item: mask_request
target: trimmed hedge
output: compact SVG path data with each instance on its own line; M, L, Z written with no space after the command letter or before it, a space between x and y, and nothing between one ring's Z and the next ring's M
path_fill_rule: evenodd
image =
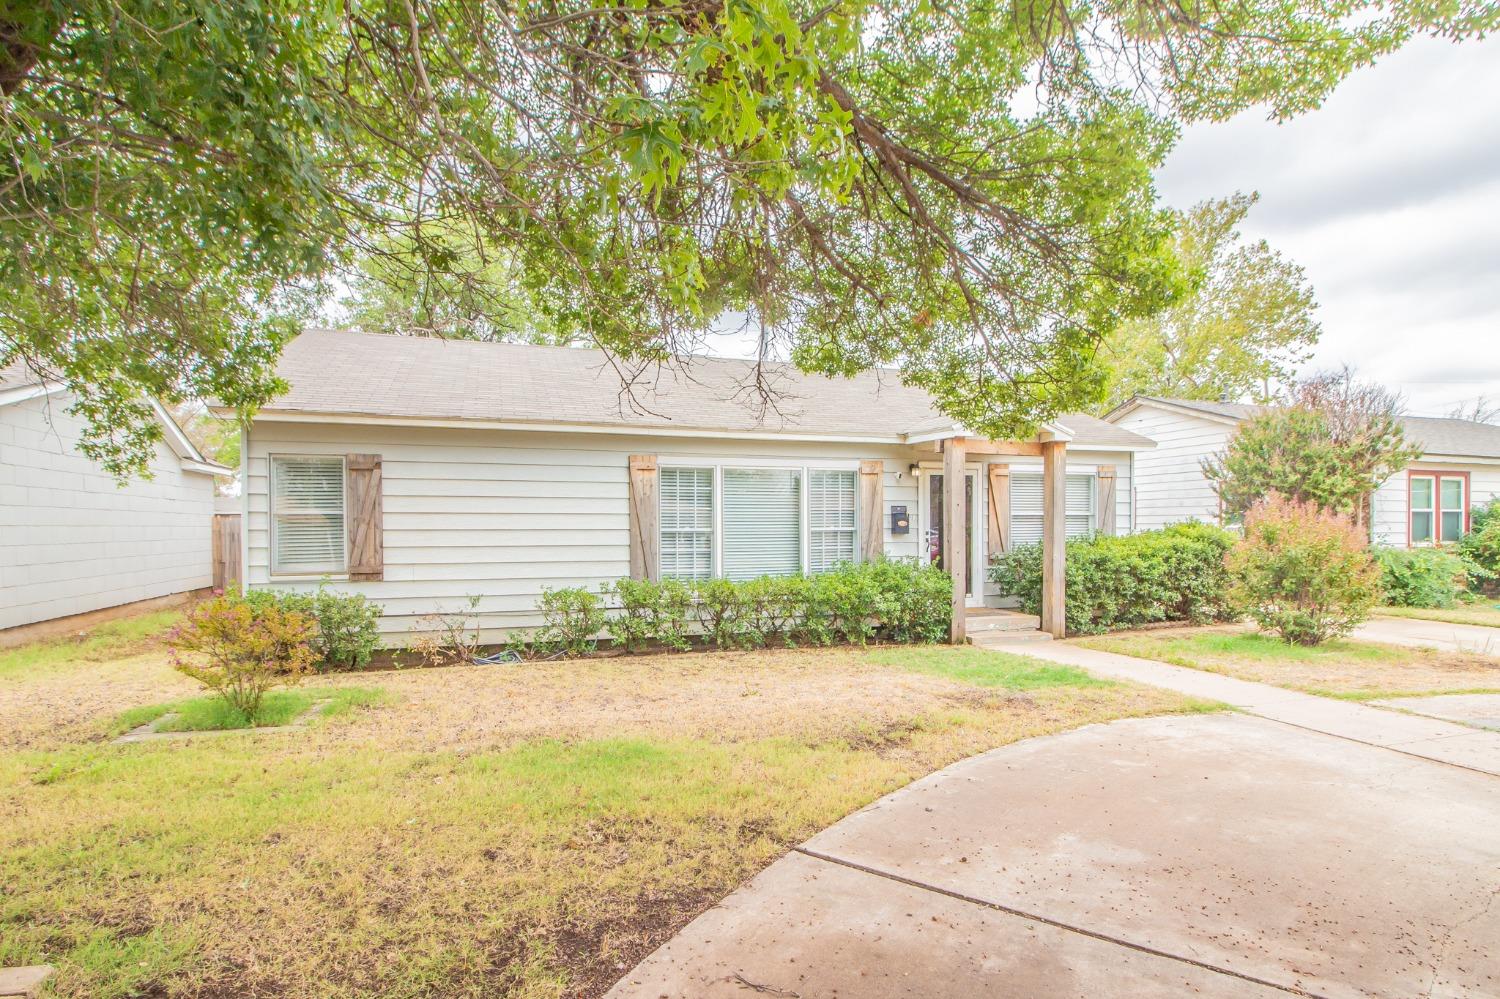
M719 579L697 582L620 580L601 587L599 596L582 587L549 590L542 600L546 626L527 648L581 654L590 650L590 637L601 632L630 653L653 647L685 651L695 636L720 649L763 647L775 643L794 645L864 644L878 637L904 643L941 641L947 638L951 609L951 580L941 569L902 559L844 565L813 577L764 577L741 582ZM600 603L600 595L614 605L606 612Z
M1236 540L1229 531L1194 522L1122 537L1100 536L1066 542L1066 624L1069 634L1095 634L1162 621L1211 622L1235 618L1224 559ZM1042 593L1042 552L1039 544L1021 546L992 560L988 577L1008 594L1019 597L1023 611L1040 614Z
M362 594L340 593L321 586L313 593L286 591L250 590L241 597L233 597L257 609L272 605L283 611L295 612L316 620L317 630L310 642L315 658L314 667L319 673L362 669L368 664L380 641L379 624L382 608Z

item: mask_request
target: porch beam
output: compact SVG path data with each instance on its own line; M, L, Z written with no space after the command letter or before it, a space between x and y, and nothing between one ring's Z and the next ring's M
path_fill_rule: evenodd
M966 455L963 439L951 439L944 442L943 521L943 563L949 572L952 585L949 641L953 644L963 644L966 640L966 584L968 568L965 557L966 522L965 515L965 471Z
M946 450L949 444L957 443L969 455L1025 456L1037 457L1042 455L1042 444L1035 441L999 441L974 438L951 438L946 440L916 446L919 451L926 450L934 452Z
M1042 443L1043 471L1043 575L1041 621L1042 630L1057 638L1065 637L1066 627L1065 602L1066 478L1066 442L1057 441Z

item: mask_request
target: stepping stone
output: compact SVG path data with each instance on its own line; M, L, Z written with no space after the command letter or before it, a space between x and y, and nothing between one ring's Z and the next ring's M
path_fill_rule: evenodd
M0 969L0 997L31 997L37 995L43 982L53 973L54 969L51 965L6 968Z

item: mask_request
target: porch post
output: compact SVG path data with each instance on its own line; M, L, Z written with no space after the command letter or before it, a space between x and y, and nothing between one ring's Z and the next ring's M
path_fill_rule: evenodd
M943 562L950 574L952 583L952 596L949 641L953 644L963 644L966 640L966 585L968 568L966 564L965 471L966 453L962 439L948 439L943 442L944 456L943 511Z
M1041 615L1041 628L1056 638L1064 638L1066 629L1065 602L1066 479L1066 443L1059 441L1042 442L1043 470L1043 585Z

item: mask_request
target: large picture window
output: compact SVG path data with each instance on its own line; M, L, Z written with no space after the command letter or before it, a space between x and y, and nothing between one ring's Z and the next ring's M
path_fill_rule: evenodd
M1409 545L1414 546L1454 543L1461 539L1467 529L1469 517L1469 486L1467 474L1459 473L1433 472L1412 472L1409 477Z
M1043 539L1044 512L1043 477L1041 472L1013 471L1010 475L1011 545L1016 546L1041 543ZM1096 476L1089 474L1067 474L1065 485L1065 512L1066 534L1068 538L1088 537L1097 529Z
M272 571L279 574L312 574L342 572L346 566L344 462L341 456L288 456L271 458L271 531Z
M663 467L659 471L661 545L660 568L662 577L690 581L705 580L717 575L733 580L824 572L857 558L857 473L853 470L786 467Z

